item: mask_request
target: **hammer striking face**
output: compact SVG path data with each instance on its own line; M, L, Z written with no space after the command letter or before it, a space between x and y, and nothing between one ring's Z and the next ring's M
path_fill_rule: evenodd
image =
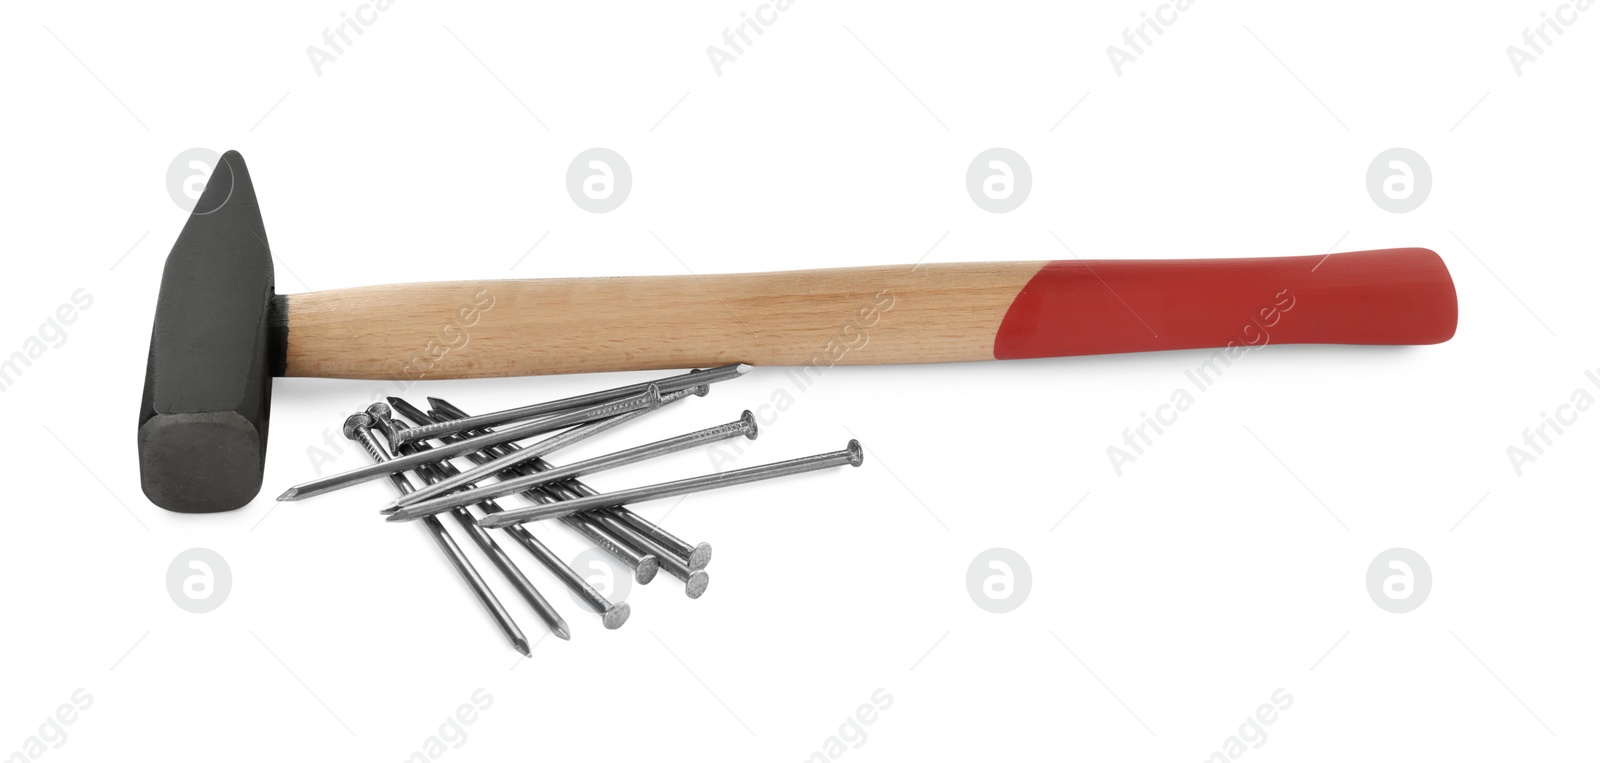
M222 511L245 505L260 489L266 441L272 375L412 380L724 366L732 364L814 366L965 361L1210 348L1223 364L1265 344L1430 344L1448 340L1456 329L1457 303L1451 276L1437 253L1419 248L1274 258L937 263L777 273L399 284L274 297L272 262L250 179L239 153L225 153L167 261L156 312L138 434L144 492L156 505L182 512Z

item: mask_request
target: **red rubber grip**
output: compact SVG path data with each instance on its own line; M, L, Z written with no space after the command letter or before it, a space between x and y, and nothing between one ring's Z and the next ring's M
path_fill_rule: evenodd
M1436 344L1452 338L1457 324L1457 302L1453 282L1443 261L1430 249L1406 248L1299 257L1177 260L1055 261L1042 268L1020 292L1008 310L995 338L994 357L1006 359L1278 344Z

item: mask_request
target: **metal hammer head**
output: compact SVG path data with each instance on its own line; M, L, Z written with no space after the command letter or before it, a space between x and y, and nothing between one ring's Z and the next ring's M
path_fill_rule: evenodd
M166 261L155 314L138 429L138 444L142 489L154 504L173 511L195 513L231 510L247 504L260 490L267 443L272 375L282 372L283 328L273 329L274 270L254 190L241 154L233 150L223 154Z

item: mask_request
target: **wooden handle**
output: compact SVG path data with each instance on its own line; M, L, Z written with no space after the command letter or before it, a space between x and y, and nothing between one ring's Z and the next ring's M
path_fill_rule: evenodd
M1292 343L1418 344L1442 342L1454 334L1456 320L1455 289L1440 258L1427 249L1397 249L1323 256L1253 259L1020 262L874 267L756 274L398 284L279 297L280 326L285 329L282 375L413 380L701 367L740 362L762 365L810 365L918 363Z

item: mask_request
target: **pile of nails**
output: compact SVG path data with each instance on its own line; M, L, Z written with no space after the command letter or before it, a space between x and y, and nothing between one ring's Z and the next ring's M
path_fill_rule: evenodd
M471 415L444 400L430 397L427 413L395 396L347 419L342 430L372 457L374 464L293 486L277 500L299 500L375 479L389 479L399 496L382 510L390 522L419 521L518 651L527 655L529 642L437 517L448 513L560 639L571 638L566 623L503 550L488 530L501 529L600 616L605 629L619 628L631 615L628 603L612 603L529 531L527 523L554 518L628 566L639 584L649 583L661 569L684 584L688 598L699 598L707 588L711 546L687 542L628 509L626 505L844 465L861 466L864 452L854 439L842 450L748 468L602 493L576 478L726 439L757 436L756 420L748 410L731 422L560 466L543 459L559 449L606 432L687 397L707 395L711 384L743 376L751 367L734 364L487 414ZM517 493L532 504L521 508L505 508L496 501ZM450 462L463 457L474 465L465 471ZM518 441L540 436L544 438L519 446ZM411 425L394 419L396 412Z

